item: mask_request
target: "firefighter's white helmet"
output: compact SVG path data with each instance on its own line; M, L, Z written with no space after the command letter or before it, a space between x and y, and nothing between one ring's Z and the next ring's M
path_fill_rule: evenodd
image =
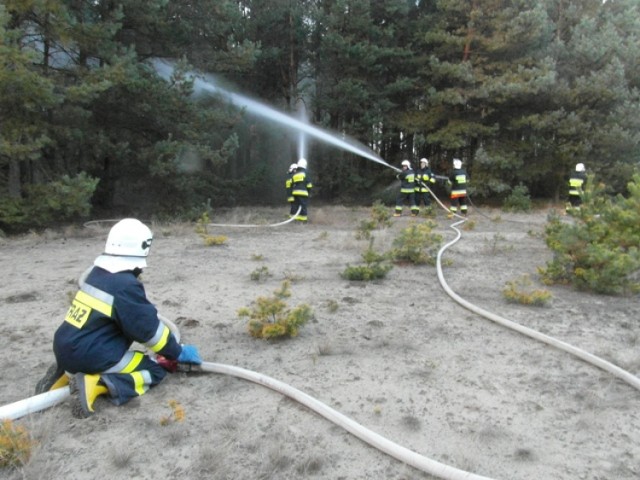
M131 218L127 218L120 221L113 226L110 231L106 243L104 253L95 260L94 265L101 267L113 273L137 268L141 269L147 267L146 258L149 254L153 236L151 230L139 220Z
M459 159L453 159L453 166L455 169L459 169L462 168L462 161Z
M406 166L408 168L412 167L411 166L410 161L405 159L401 163L402 166Z
M307 167L307 160L304 158L300 158L297 163L297 165L299 168L303 168L306 169Z
M585 167L583 163L577 163L575 167L576 172L583 172L585 171Z
M423 164L424 164L428 166L429 164L429 162L427 158L421 158L420 161L421 166Z
M299 166L295 163L292 163L289 168L289 172L291 173L295 171L298 167Z

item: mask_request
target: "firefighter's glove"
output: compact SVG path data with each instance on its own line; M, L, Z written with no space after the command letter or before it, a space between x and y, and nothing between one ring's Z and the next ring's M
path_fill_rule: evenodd
M182 345L182 351L177 359L178 363L187 363L200 365L202 362L197 347L193 345Z
M170 373L174 373L177 369L178 364L177 360L171 360L161 355L156 355L156 359L157 363Z

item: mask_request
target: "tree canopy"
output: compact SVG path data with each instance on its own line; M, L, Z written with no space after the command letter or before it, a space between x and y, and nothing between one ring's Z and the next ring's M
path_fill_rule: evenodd
M221 0L169 1L3 0L0 9L0 228L27 227L88 214L89 210L144 215L199 215L206 204L216 206L283 201L285 171L298 155L296 131L255 116L218 94L194 95L194 78L209 79L299 119L302 104L313 124L362 143L390 164L427 157L436 173L446 173L454 156L464 161L473 181L473 196L503 199L521 184L534 196L557 199L564 194L566 176L577 162L583 163L616 193L623 193L640 160L640 0L418 0ZM368 201L394 178L392 172L351 152L309 138L307 150L317 196L328 201ZM158 60L169 60L175 67L168 78L157 71ZM75 192L74 200L64 200L66 190Z

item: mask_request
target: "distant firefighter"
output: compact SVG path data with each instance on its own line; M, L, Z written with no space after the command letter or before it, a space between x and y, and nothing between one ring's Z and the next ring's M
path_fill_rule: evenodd
M395 217L402 216L403 206L405 202L409 204L412 216L417 216L419 210L415 202L415 173L411 166L410 161L405 159L401 162L402 170L397 176L401 183L400 186L400 190L396 198L396 204L394 214Z
M294 200L292 207L294 214L300 209L300 211L295 218L296 221L303 224L308 222L308 206L310 191L313 186L311 181L307 172L307 160L302 158L297 161L297 168L292 177L292 193Z
M290 206L290 217L294 217L296 210L294 207L293 184L293 176L298 166L296 163L292 163L288 169L287 176L285 181L285 185L287 197L287 201Z
M417 207L419 208L422 202L427 207L429 207L431 203L431 195L428 189L431 185L436 183L436 179L433 174L429 165L429 162L427 158L420 158L420 167L416 170L415 189L415 202Z
M571 173L569 180L569 204L567 207L567 211L571 208L580 208L582 201L582 196L587 177L585 171L585 166L582 162L575 165L575 171Z
M462 161L459 159L453 159L453 170L449 178L451 185L451 191L450 196L451 202L450 209L451 213L456 214L458 213L458 209L461 214L467 216L467 195L468 175L466 171L462 166Z

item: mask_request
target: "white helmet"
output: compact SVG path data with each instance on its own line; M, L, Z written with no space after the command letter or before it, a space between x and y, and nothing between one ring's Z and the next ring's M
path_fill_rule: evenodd
M577 163L575 167L576 172L583 172L585 171L585 167L583 163Z
M429 162L427 158L421 158L420 160L420 164L426 164L428 167L429 163Z
M149 253L153 235L149 228L137 219L128 218L120 221L113 226L110 231L106 243L104 253L95 260L94 265L101 267L113 273L137 268L141 269L147 267L146 258Z
M298 167L299 166L295 163L292 163L289 168L289 171L290 173L295 171Z
M455 159L454 157L453 162L453 167L456 169L460 169L462 166L462 161L459 159Z
M401 164L402 166L406 166L408 168L412 167L411 166L410 161L405 159L406 160L403 160Z
M300 158L297 163L297 167L306 169L307 167L307 160L304 158Z

